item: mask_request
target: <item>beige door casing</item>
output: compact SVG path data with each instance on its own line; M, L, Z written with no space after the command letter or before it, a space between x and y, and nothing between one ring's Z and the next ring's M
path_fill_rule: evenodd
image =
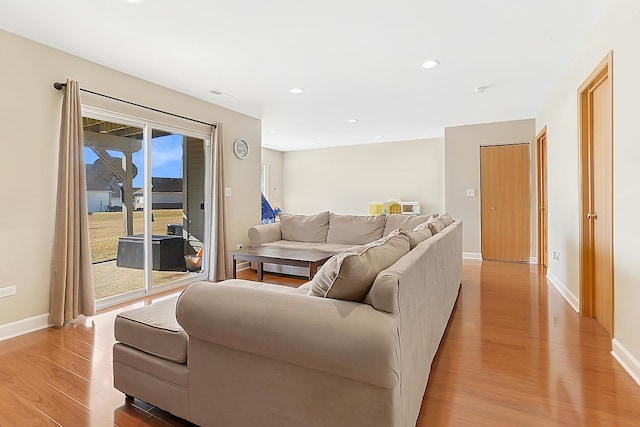
M613 224L613 117L612 52L610 52L578 89L579 112L580 170L581 193L580 232L580 310L582 315L596 318L601 325L613 337L614 320Z

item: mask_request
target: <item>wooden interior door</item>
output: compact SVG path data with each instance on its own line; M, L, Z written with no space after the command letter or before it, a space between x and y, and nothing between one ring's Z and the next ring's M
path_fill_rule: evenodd
M611 52L599 65L579 89L580 119L582 202L581 229L581 262L580 267L581 283L581 313L586 316L595 317L604 329L613 335L614 303L613 238L613 179L612 86L610 73L612 58Z
M529 262L530 246L530 189L529 144L515 144L513 145L485 146L480 148L481 190L481 237L482 255L483 259Z
M536 139L537 175L537 189L538 211L538 220L537 224L538 234L538 264L547 268L548 262L548 216L547 205L548 201L547 194L547 132L545 126Z

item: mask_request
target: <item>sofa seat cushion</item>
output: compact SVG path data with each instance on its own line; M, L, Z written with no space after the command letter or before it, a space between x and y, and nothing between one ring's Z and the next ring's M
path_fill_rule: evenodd
M370 243L382 237L386 219L385 215L371 216L341 215L331 213L329 219L329 228L326 243L332 243L358 245L362 245Z
M264 243L260 246L272 247L276 247L286 249L294 249L309 250L313 249L314 250L320 248L327 243L320 243L302 242L283 240L279 240L272 242Z
M331 243L327 243L314 248L315 249L327 252L332 252L336 253L351 249L360 245L347 244Z
M350 249L337 254L327 261L310 282L308 295L313 296L360 302L364 300L379 272L387 268L409 252L409 241L407 236L398 232L393 232L388 236L366 245Z
M176 320L176 304L178 296L170 299L158 302L151 305L121 312L116 317L114 326L115 340L139 350L172 362L181 363L187 363L188 336Z
M320 251L337 253L354 247L354 245L348 244L324 243L295 242L294 241L278 240L280 241L271 242L262 244L262 246L275 247L287 249L319 250Z
M259 289L273 292L306 295L308 290L284 285L269 284L263 282L259 282L241 279L230 279L217 283L217 285L232 286Z

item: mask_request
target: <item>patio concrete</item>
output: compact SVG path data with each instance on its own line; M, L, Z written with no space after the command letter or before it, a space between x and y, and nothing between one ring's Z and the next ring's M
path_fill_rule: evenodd
M116 260L94 264L92 266L95 295L96 300L136 290L143 289L143 270L116 266ZM159 286L196 273L184 271L154 271L152 273L152 286Z

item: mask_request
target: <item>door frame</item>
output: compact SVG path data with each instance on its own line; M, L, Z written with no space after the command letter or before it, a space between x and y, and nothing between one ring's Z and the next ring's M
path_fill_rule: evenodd
M537 191L538 212L537 229L537 254L538 264L548 268L548 217L544 217L547 215L548 196L547 175L547 129L546 124L536 137L536 147Z
M214 202L211 197L213 155L212 150L211 135L197 130L171 125L148 119L136 117L113 111L82 104L82 116L102 120L111 121L141 128L144 136L142 141L143 153L143 171L144 183L143 187L144 207L143 212L144 236L143 240L144 254L144 270L142 287L136 290L103 298L95 301L96 309L101 309L142 297L152 295L205 279L209 273L210 266L208 262L209 257L207 248L211 248L212 218L212 207ZM202 260L202 268L200 273L180 278L168 283L156 286L152 286L152 234L151 230L152 224L151 209L148 203L152 201L151 170L151 154L152 132L153 128L203 140L205 156L205 206L204 237L205 253Z
M611 140L613 145L613 71L612 67L613 53L611 50L597 66L578 89L578 121L580 164L579 170L581 187L579 224L580 234L580 266L579 270L580 278L580 312L582 316L593 317L595 312L595 291L594 268L595 259L594 236L594 222L589 219L593 202L593 159L592 155L593 129L592 123L593 105L593 92L604 80L609 79L609 96L612 101L611 112ZM614 299L612 299L611 337L613 335ZM611 284L613 288L611 293L615 292L613 272L612 268ZM610 206L611 211L613 214L613 206ZM613 173L613 163L610 169ZM613 194L613 184L610 192Z

